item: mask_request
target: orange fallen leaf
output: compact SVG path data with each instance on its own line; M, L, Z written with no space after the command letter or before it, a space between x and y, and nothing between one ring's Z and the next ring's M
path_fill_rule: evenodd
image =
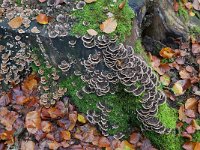
M108 139L105 137L101 137L99 138L99 142L98 146L102 148L105 147L103 148L107 147L110 147L110 143Z
M196 120L193 119L191 124L196 130L200 130L200 127L196 121Z
M23 18L21 17L16 17L14 18L8 22L8 24L12 29L16 29L20 27L22 24Z
M38 80L35 74L31 74L33 75L29 75L24 81L22 85L22 88L23 90L29 92L27 91L31 91L31 92L36 88L38 84Z
M189 79L191 77L189 72L184 68L185 69L182 69L179 73L181 79Z
M25 125L29 133L35 134L41 127L41 123L40 112L36 111L30 111L32 112L28 112L27 116L26 114Z
M121 2L118 7L120 8L118 9L123 9L124 8L126 4L126 0L125 0Z
M71 133L68 131L61 131L61 137L65 140L70 140L71 138Z
M2 140L6 141L5 144L12 145L14 144L14 131L12 130L10 131L6 131L0 134L0 140Z
M1 107L0 110L0 123L6 127L6 130L11 131L12 129L12 127L14 123L18 117L18 114L17 113L13 111L9 111L6 107Z
M178 12L179 8L179 6L178 2L174 1L173 6L175 12Z
M194 150L200 150L200 142L197 142L194 148Z
M117 27L117 23L116 18L115 20L112 16L111 18L109 18L102 23L101 25L100 23L100 29L105 33L111 33L115 31Z
M49 23L49 19L47 15L45 14L38 14L37 18L36 16L36 21L39 23L44 25Z
M159 53L161 57L162 56L164 58L168 58L166 59L172 58L175 54L174 50L170 49L172 48L166 47L164 49L163 47Z
M184 148L182 149L189 150L194 150L194 148L196 144L195 142L188 142L184 143L182 147Z
M61 144L55 141L48 141L48 143L49 149L53 150L57 150L61 145Z

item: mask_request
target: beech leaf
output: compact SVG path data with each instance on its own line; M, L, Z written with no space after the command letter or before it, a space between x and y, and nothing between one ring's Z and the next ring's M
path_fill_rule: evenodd
M14 18L8 22L8 24L12 29L16 29L20 27L22 24L23 18L19 17L16 17Z
M111 18L109 18L101 24L100 25L100 29L105 33L111 33L115 31L117 27L117 23L116 18L115 20L112 16Z

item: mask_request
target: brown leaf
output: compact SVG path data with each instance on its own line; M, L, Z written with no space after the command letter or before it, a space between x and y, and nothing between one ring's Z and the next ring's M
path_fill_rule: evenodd
M48 143L49 149L54 150L56 150L61 146L58 142L54 141L49 141Z
M0 140L2 140L6 141L5 144L12 145L14 144L14 131L12 130L10 131L6 131L0 134Z
M175 54L174 50L170 49L172 48L166 47L164 49L163 47L159 53L161 57L162 56L164 58L168 58L166 59L172 58Z
M191 118L195 118L195 114L194 110L188 109L185 110L185 115Z
M192 134L195 133L195 129L196 131L195 127L191 126L193 125L188 125L190 126L186 127L186 130L188 134Z
M9 93L2 93L0 99L0 106L2 107L8 105L11 101L10 97L11 97Z
M183 121L187 118L184 112L185 110L184 105L181 105L178 112L179 114L179 120L182 121Z
M19 150L34 150L35 148L35 143L32 141L24 141L24 139L21 143L21 149Z
M70 131L73 130L73 129L75 126L77 119L77 113L75 110L74 112L69 114L69 119L71 124L70 125L68 130Z
M185 142L183 146L182 146L184 150L194 150L195 144L194 142L186 142L186 144Z
M174 1L173 6L175 12L178 12L179 8L179 6L178 2Z
M64 114L61 110L56 108L57 107L51 107L49 108L42 108L41 113L42 120L43 119L51 119L49 118L53 119L57 119L60 118L64 116Z
M192 136L186 132L182 132L181 136L190 140L191 142L192 140Z
M65 140L70 140L71 138L71 133L68 131L61 131L61 137Z
M88 28L87 33L92 36L95 36L99 33L93 29L89 29Z
M98 1L96 0L83 0L87 3L92 3Z
M6 127L6 130L11 131L12 129L12 127L14 123L18 117L18 114L17 113L13 111L9 111L6 107L1 107L0 110L0 123Z
M200 115L200 102L199 100L198 107L198 112Z
M171 69L169 65L170 64L165 63L161 63L159 67L159 68L162 73L163 74L164 74L170 70ZM161 74L160 73L160 75L161 75Z
M124 0L119 4L118 8L119 6L119 9L123 9L126 4L126 0Z
M196 120L193 119L191 124L196 130L200 130L200 127L196 121Z
M164 90L165 94L170 100L175 101L175 95L174 95L168 90Z
M115 31L117 27L117 23L116 19L115 19L111 17L112 18L109 18L100 25L100 29L105 33L111 33Z
M110 147L110 143L108 139L105 137L100 137L99 140L98 146L101 148L105 147L103 148L107 147Z
M167 74L163 74L165 75L160 76L160 80L163 85L165 86L169 86L169 85L171 81L170 80L170 76Z
M45 14L38 14L37 18L36 16L36 20L39 24L43 24L44 25L49 23L49 19L47 15Z
M52 124L48 121L42 121L41 123L42 131L46 133L49 133L52 129Z
M137 133L133 132L130 136L130 141L129 139L130 143L135 144L140 140L141 136L139 133Z
M29 133L35 134L39 129L40 131L41 125L41 123L40 112L36 111L32 111L30 112L26 115L25 124L26 127Z
M190 77L191 77L189 72L186 71L186 69L182 69L179 73L181 79L190 79Z
M194 148L194 150L200 150L200 142L197 142Z
M14 18L8 22L8 24L12 29L16 29L20 27L22 24L23 18L19 17L16 17Z
M22 89L27 92L28 92L28 93L33 91L33 90L37 88L38 84L38 80L35 74L31 74L33 75L28 76L24 81L22 85Z
M198 102L196 98L190 98L186 100L185 105L185 109L191 109L196 110L197 108L197 104Z

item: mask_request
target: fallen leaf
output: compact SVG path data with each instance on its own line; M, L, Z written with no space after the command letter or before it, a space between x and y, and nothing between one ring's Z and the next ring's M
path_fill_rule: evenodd
M170 64L165 63L161 63L159 66L159 68L161 72L162 73L157 72L161 75L162 75L169 71L171 69L169 65Z
M174 1L173 6L175 12L178 12L179 8L179 6L178 2Z
M0 99L0 106L2 107L8 105L11 101L10 97L11 97L9 93L5 93L3 94L2 92Z
M92 3L98 1L96 0L83 0L87 3Z
M197 108L197 104L198 102L196 98L190 98L186 100L185 105L185 109L191 109L196 110Z
M24 139L21 143L21 149L19 150L34 150L35 148L35 143L32 141L24 141Z
M110 143L108 139L105 137L100 137L99 139L98 146L101 148L105 147L103 148L107 147L110 147Z
M60 118L64 116L64 114L61 110L56 108L57 107L52 107L48 108L42 108L41 113L42 120L43 119L56 119Z
M167 74L163 74L165 75L160 76L160 80L163 85L165 86L169 86L169 85L171 81L170 80L170 76Z
M198 112L200 115L200 101L198 104Z
M200 142L197 142L194 148L194 150L200 150Z
M176 98L174 94L173 94L168 90L164 90L164 92L167 97L168 98L173 101L175 101L175 97Z
M12 127L14 123L18 117L18 114L17 113L13 111L9 111L6 107L1 107L0 110L0 123L5 126L6 130L11 131L13 127Z
M181 79L189 79L191 77L189 72L185 69L182 69L179 73Z
M168 58L166 59L172 58L175 54L174 50L170 49L172 48L166 47L164 49L163 47L159 53L161 57L162 56L164 58Z
M185 2L185 6L188 10L192 9L193 6L191 2L187 2L186 4Z
M200 53L200 44L199 44L196 43L192 44L192 53L196 54ZM200 7L200 6L199 5L199 7Z
M172 90L176 96L178 96L183 95L186 90L191 86L191 84L190 80L180 80L178 81L173 85Z
M184 148L182 149L189 150L194 150L195 144L194 142L187 142L185 143L184 143L182 147Z
M102 23L101 25L100 23L100 29L105 33L111 33L115 31L117 27L117 23L116 18L115 20L112 16L111 18L109 18Z
M48 121L42 121L41 123L42 131L46 133L49 133L52 129L52 124Z
M30 111L32 112L28 112L27 116L26 114L25 125L29 133L35 134L41 127L41 123L40 112L36 111Z
M77 113L75 110L74 112L69 114L69 119L71 124L70 125L68 130L70 131L73 130L73 129L75 126L77 119Z
M124 0L119 4L118 8L121 9L123 9L124 8L126 4L126 0Z
M36 89L38 84L38 80L35 74L31 74L33 75L29 75L24 81L22 85L22 89L27 92L31 92L35 89Z
M194 110L188 109L185 110L185 115L191 118L195 118L195 114Z
M196 120L193 119L191 124L196 130L200 130L200 127L196 121Z
M200 2L198 0L194 0L192 6L193 4L193 8L196 10L200 10Z
M124 140L126 141L122 141L120 145L120 148L124 150L127 150L125 149L130 150L135 150L132 144L131 145L128 141Z
M186 130L188 134L192 134L195 133L195 129L196 131L195 127L191 126L193 125L188 125L190 126L186 127Z
M130 136L130 138L129 142L133 144L135 144L140 140L141 136L139 133L137 133L133 132Z
M61 137L65 140L70 140L71 138L71 133L68 131L61 131Z
M180 121L184 121L187 117L185 114L185 110L184 105L181 105L178 112L179 116L179 119Z
M36 20L39 24L43 24L44 25L49 23L49 19L47 15L45 14L38 14L36 18Z
M56 150L61 146L58 142L54 141L49 141L48 143L49 149L54 150Z
M19 17L16 17L14 18L8 22L8 24L12 29L16 29L20 27L22 24L23 18Z
M12 130L10 131L6 131L0 134L0 140L2 140L6 141L5 144L12 145L14 144L14 131Z
M181 136L190 140L191 142L192 140L192 136L186 132L182 132Z
M83 115L79 114L78 115L78 121L82 123L86 123L86 119Z
M93 29L89 29L88 28L87 33L92 36L95 36L99 33Z

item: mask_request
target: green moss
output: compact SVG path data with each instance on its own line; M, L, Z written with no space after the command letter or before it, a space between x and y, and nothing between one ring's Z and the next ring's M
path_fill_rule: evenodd
M138 54L144 58L146 62L150 65L150 61L151 62L149 57L147 55L143 46L142 47L142 43L141 39L137 39L134 43L133 48L135 53Z
M161 122L162 122L164 126L169 128L174 129L176 128L176 123L178 116L177 110L169 107L167 103L163 103L165 104L159 106L158 112L157 116Z
M19 6L21 6L21 0L16 0L16 4Z
M183 139L178 136L174 133L173 133L166 135L160 135L154 132L150 132L150 131L148 132L144 132L145 136L149 138L152 143L157 149L162 150L182 150L182 146L181 148L183 141Z
M187 22L189 21L189 14L187 10L186 10L184 5L180 2L179 3L178 15L181 17Z
M128 2L122 10L121 10L118 8L119 4L124 0L120 0L116 3L111 2L113 1L97 0L99 1L89 4L85 5L83 10L76 10L71 14L77 18L77 23L73 26L71 34L73 35L78 34L78 35L82 35L86 34L88 29L92 29L96 30L99 34L102 34L102 31L100 29L100 24L108 18L108 16L106 14L109 12L113 13L115 18L116 19L118 24L116 29L113 33L109 34L112 37L117 35L119 37L119 41L121 42L124 41L126 36L130 35L132 27L132 19L133 19L135 15L133 11L130 7L129 8ZM83 26L83 21L85 21L90 24L87 26ZM105 8L108 8L108 11L105 11Z
M198 130L192 135L193 139L191 139L195 142L200 142L200 130ZM196 121L199 126L200 124L200 119L197 119Z

